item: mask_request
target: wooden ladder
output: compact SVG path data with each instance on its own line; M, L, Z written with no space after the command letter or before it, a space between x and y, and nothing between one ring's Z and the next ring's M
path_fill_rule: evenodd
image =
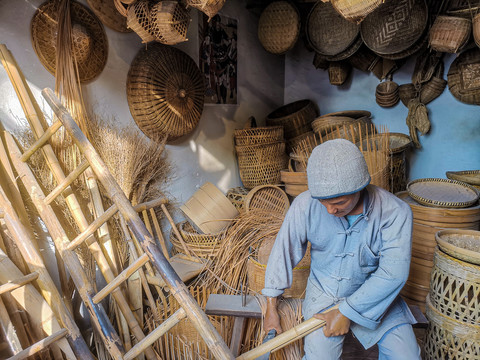
M164 255L156 245L154 239L125 195L97 153L68 112L61 104L51 89L46 89L41 92L59 120L47 129L30 148L22 154L11 135L5 134L8 149L15 167L42 219L49 231L79 293L92 318L93 323L99 331L108 350L114 359L132 359L143 352L149 360L157 357L151 346L154 342L182 319L187 317L201 336L216 359L233 359L234 357L225 343ZM143 333L119 286L128 276L150 262L161 276L173 295L182 307L146 337ZM71 243L49 204L60 194L73 194L69 188L73 181L83 173L88 167L93 171L114 205L81 230L81 232ZM44 195L26 161L38 150L50 151L49 138L63 125L87 160L67 176L57 176L58 185L48 196ZM141 255L122 273L115 277L94 236L96 230L117 212L122 216L134 236L138 241L145 253ZM126 353L118 336L99 303L109 292L115 298L133 333L139 342ZM103 291L95 295L73 249L85 241L95 257L108 285Z

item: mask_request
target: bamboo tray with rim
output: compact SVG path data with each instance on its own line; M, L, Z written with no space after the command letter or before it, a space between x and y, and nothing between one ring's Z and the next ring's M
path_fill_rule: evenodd
M480 189L480 170L467 170L463 171L447 171L446 174L447 178L453 180L461 181Z
M480 231L460 229L455 229L453 230L443 230L436 233L435 238L438 245L441 250L453 257L473 264L480 265Z

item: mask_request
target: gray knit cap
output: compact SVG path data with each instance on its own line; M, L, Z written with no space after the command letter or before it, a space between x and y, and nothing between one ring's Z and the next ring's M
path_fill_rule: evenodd
M344 139L334 139L326 142L314 148L313 152L309 158L307 168L308 187L313 198L322 199L327 199L352 194L361 190L369 184L371 179L369 174L367 165L362 153L352 142Z

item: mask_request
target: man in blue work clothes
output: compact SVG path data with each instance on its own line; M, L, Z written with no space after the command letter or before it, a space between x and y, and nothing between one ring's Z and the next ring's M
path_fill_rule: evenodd
M268 262L265 278L265 288L261 291L267 298L267 309L264 322L264 331L275 329L278 334L282 332L277 307L277 299L292 283L292 270L305 254L307 242L311 242L311 269L302 310L304 319L315 317L326 321L326 326L305 337L305 360L327 359L340 360L345 335L350 329L366 349L378 343L379 359L400 359L411 360L420 359L420 351L411 324L416 322L408 307L398 295L408 277L411 253L412 214L409 206L392 194L371 184L367 166L361 151L352 143L341 138L323 143L314 149L308 161L307 172L309 190L299 195L292 204L278 234ZM335 304L339 304L338 309L322 314L317 314Z

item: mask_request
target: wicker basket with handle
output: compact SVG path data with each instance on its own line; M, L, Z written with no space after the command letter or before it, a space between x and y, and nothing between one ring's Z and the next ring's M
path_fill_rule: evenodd
M460 17L448 16L437 16L434 23L431 28L429 34L429 45L432 49L440 52L455 53L466 44L470 36L472 29L472 24L471 20Z

